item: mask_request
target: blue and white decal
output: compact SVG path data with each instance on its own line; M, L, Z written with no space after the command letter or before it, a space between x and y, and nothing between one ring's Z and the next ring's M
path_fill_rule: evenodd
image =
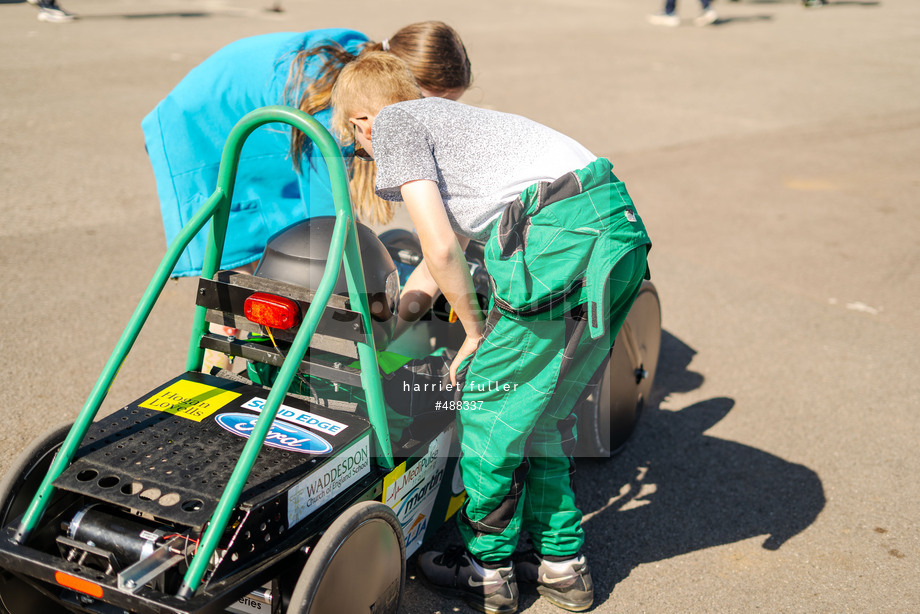
M436 495L439 487L444 475L443 469L440 469L430 476L426 481L412 489L398 505L394 510L403 525L403 530L407 529L411 521L414 517L414 513L420 509L428 500L429 495Z
M428 527L429 521L444 475L449 452L451 431L445 431L429 444L429 450L412 467L406 468L405 461L384 478L383 502L393 509L401 525L405 540L407 557L415 552L420 546Z
M321 437L297 426L289 425L274 421L264 441L265 445L280 449L306 454L325 454L333 451L333 446ZM221 413L214 418L222 428L240 437L249 438L259 417L243 413Z
M311 473L290 489L288 493L288 526L292 527L297 523L333 499L371 472L370 454L370 436L364 435L357 441L321 466L320 470Z
M332 435L336 435L347 429L346 425L330 419L302 410L282 404L276 414L276 418L315 430ZM266 399L258 397L254 397L242 405L242 408L252 410L257 412L261 412L265 405Z

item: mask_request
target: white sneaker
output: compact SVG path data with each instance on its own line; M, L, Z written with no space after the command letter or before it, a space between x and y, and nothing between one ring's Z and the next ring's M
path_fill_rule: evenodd
M487 614L513 614L518 610L519 593L513 567L510 563L506 566L495 569L484 569L463 546L452 546L444 552L425 552L418 557L418 567L424 580L437 592L461 597L474 608Z
M37 6L39 10L37 18L41 21L57 23L68 22L74 20L75 16L58 6L55 0L28 0L29 3Z
M530 551L517 556L515 560L515 569L519 580L523 583L536 584L536 590L549 601L559 607L569 611L580 612L588 609L593 605L594 595L593 581L590 570L584 556L580 555L561 562L550 562L545 560L534 551Z
M647 17L650 24L669 27L676 27L680 25L680 17L675 13L660 13L656 14L650 15Z
M698 26L705 26L710 25L716 22L718 18L717 13L713 9L709 8L702 12L699 16L695 18L694 23Z

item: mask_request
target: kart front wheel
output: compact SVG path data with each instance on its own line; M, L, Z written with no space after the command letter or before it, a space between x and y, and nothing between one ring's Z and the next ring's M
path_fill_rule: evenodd
M406 568L405 544L401 527L396 515L388 506L376 501L366 501L351 506L332 523L311 551L292 594L287 614L340 614L344 612L368 612L393 614L397 612L405 584Z
M66 424L50 430L32 442L15 460L0 484L0 526L5 527L8 523L24 513L38 489L48 470L55 454L60 447L72 425ZM47 597L32 585L6 570L0 570L0 614L59 614L69 611L55 601Z

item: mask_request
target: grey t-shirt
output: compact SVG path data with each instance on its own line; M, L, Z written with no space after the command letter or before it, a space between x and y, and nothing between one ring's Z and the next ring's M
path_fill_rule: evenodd
M402 201L400 186L412 180L427 179L437 182L452 227L458 234L482 241L487 239L491 222L498 217L506 204L512 201L528 186L539 181L552 181L568 172L582 168L597 158L591 152L569 137L538 123L520 116L479 108L440 98L423 98L384 107L375 118L372 130L372 143L377 169L375 190L383 200Z

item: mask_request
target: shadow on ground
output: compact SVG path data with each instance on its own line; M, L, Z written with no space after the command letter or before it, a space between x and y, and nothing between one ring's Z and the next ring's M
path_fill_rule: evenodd
M693 391L701 387L705 376L690 369L696 351L664 330L652 402L645 411L636 432L621 454L611 459L579 459L576 474L577 498L585 515L583 523L587 536L584 551L591 562L595 586L595 605L607 602L616 585L641 564L659 561L695 551L761 536L763 549L776 550L813 523L826 503L822 483L814 471L752 447L707 435L706 431L723 419L736 405L731 397L714 397L674 411L659 408L671 395ZM461 540L452 520L421 550L440 550ZM415 557L409 560L407 591L411 599L431 599L418 577ZM540 596L524 589L519 609L527 610ZM526 536L522 536L519 551L528 548Z
M738 16L726 16L720 15L718 19L711 25L714 26L722 26L732 24L738 24L750 22L760 22L773 20L773 15L760 15Z
M736 404L729 397L714 397L674 411L660 409L659 404L673 394L697 389L705 378L689 369L695 351L675 337L665 332L662 339L661 358L655 386L655 399L623 453L614 459L580 463L577 481L579 502L585 514L584 526L589 538L584 549L590 559L604 563L593 565L597 604L605 601L616 584L628 576L636 566L719 545L764 535L763 548L774 551L814 522L826 503L821 481L813 470L749 446L707 435L706 431L726 416Z
M189 18L197 18L212 17L218 14L225 14L220 11L193 11L142 13L105 13L83 14L79 13L79 4L75 7L66 2L61 2L64 8L75 13L77 18L83 20L135 19ZM9 4L25 4L27 0L0 0L0 5ZM266 11L274 10L267 7Z
M878 0L828 0L828 2L822 6L880 6L881 2ZM792 3L801 4L800 0L746 0L746 3L751 4L783 4ZM739 0L732 0L733 3Z

